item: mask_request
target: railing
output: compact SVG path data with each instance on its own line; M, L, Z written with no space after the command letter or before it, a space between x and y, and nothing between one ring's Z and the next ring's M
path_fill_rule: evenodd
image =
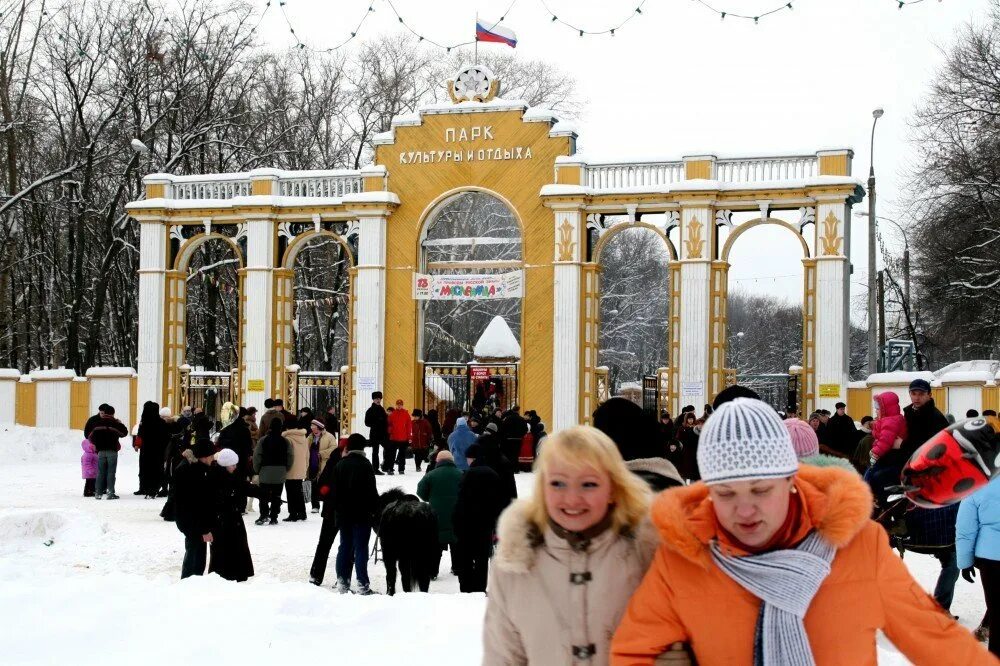
M362 178L357 172L352 174L318 177L307 176L283 178L279 181L279 192L281 196L292 197L342 197L347 194L362 192Z
M713 180L734 183L812 178L818 174L818 158L814 155L761 157L715 160ZM685 180L685 165L683 161L665 161L661 162L607 163L587 164L585 168L587 186L594 189L618 189L661 186Z
M765 181L810 178L816 176L818 172L818 161L815 155L803 155L804 156L769 157L730 159L721 159L716 162L716 180L730 182L742 182Z
M166 189L166 198L185 200L206 199L229 199L244 196L249 196L251 192L251 182L249 178L218 180L209 180L210 176L205 176L206 180L188 180L171 183Z
M616 189L632 187L664 185L684 179L684 164L681 160L674 162L659 162L607 164L595 164L586 166L587 186L596 189Z
M179 176L167 174L153 174L147 177L146 183L163 185L163 198L179 200L195 200L206 199L223 200L254 195L255 189L258 194L275 192L278 196L291 197L339 198L349 194L364 192L363 178L375 174L384 176L384 171L371 170L287 171L262 169L248 172L227 174L223 173ZM254 185L264 185L260 190Z

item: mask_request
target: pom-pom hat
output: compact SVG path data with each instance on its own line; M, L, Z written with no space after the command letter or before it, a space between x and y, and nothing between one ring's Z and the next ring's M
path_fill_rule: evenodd
M707 484L786 477L794 475L798 469L798 460L788 431L775 410L762 401L748 398L737 398L721 405L707 421L702 431L698 446L697 460L702 480Z

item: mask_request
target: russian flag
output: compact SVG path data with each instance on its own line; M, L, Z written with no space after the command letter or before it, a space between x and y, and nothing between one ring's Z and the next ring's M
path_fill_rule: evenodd
M477 20L476 27L476 41L502 43L516 49L517 39L514 31L499 25L494 25L488 29L484 26L482 22Z

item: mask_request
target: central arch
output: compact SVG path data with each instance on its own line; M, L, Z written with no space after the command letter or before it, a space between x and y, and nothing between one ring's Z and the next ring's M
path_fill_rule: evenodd
M421 218L418 239L419 273L432 276L463 276L503 274L524 269L524 232L522 220L511 203L496 192L480 187L464 187L445 192L427 206ZM422 391L425 406L441 407L444 403L461 409L471 398L473 379L466 376L466 365L474 360L473 347L494 317L501 316L519 343L524 326L523 296L511 298L430 299L417 301L417 360L425 365L425 379ZM505 391L505 404L518 399ZM516 370L508 373L514 377L510 390L516 383ZM426 372L434 373L431 383L426 380ZM445 416L439 408L438 418Z

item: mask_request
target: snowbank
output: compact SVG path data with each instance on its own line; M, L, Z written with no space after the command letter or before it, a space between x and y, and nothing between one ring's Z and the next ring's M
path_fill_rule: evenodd
M10 463L33 462L48 462L63 461L75 456L77 462L82 452L80 444L84 436L81 430L69 430L62 428L36 428L18 425L5 424L0 426L0 469Z
M62 547L85 544L98 540L108 529L107 524L97 519L92 515L81 511L49 508L37 509L21 509L0 509L0 555L8 555L14 552L51 547L57 544Z

